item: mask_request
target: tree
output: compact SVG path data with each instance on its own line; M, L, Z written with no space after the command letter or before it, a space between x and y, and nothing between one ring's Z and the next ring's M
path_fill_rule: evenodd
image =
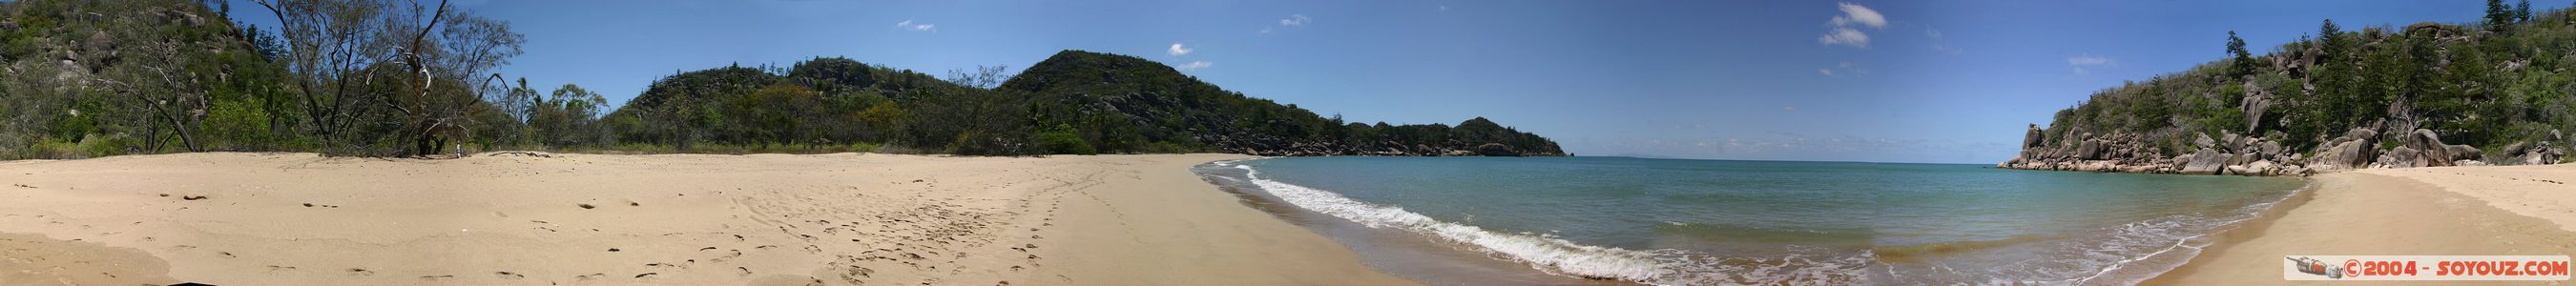
M510 110L495 110L490 104L497 102L525 102L510 97L500 74L488 72L509 63L509 59L521 54L525 36L512 31L505 22L460 12L449 12L451 6L445 1L441 1L425 26L420 26L408 50L406 61L420 76L423 82L444 79L460 81L450 95L438 95L436 90L423 89L419 92L424 98L421 109L415 111L415 140L435 143L471 141L467 132L475 127L474 112L486 110L508 114ZM443 146L429 144L426 148L415 148L413 155L438 154ZM436 40L427 40L435 30ZM411 11L426 10L416 6Z
M2320 36L2319 47L2323 54L2322 58L2330 58L2338 52L2337 49L2340 47L2339 40L2342 33L2339 26L2330 19L2325 19L2321 25L2319 33Z
M2490 30L2501 31L2507 28L2510 24L2514 23L2514 14L2506 4L2501 0L2487 0L2485 23Z
M540 138L544 136L536 131L534 124L534 116L540 106L544 104L544 98L538 94L536 90L530 87L526 79L522 77L517 80L515 86L510 86L501 96L501 100L488 102L511 119L506 122L488 122L506 127L495 127L503 137L498 141L509 144L531 143L532 138ZM543 139L533 139L539 142Z
M2226 46L2227 51L2232 57L2233 70L2231 71L2233 76L2241 77L2252 73L2255 66L2249 51L2245 47L2245 42L2233 31L2229 31Z
M452 10L444 0L429 8L416 2L394 3L387 0L255 0L279 18L281 34L286 40L285 64L302 96L309 121L305 130L322 139L328 150L380 155L424 155L436 153L451 142L465 142L478 112L504 113L483 100L506 87L498 74L486 74L519 54L525 36L510 31L506 23Z
M2513 10L2513 16L2516 23L2531 21L2532 13L2530 4L2528 0L2518 0Z
M977 66L974 71L953 70L949 71L949 76L947 80L958 85L982 89L991 89L997 87L1004 81L1010 78L1005 72L1009 66Z
M186 54L188 44L168 39L145 41L139 36L149 33L164 23L118 23L115 35L130 41L116 46L129 63L112 66L105 70L106 76L88 79L108 88L110 92L123 94L128 101L119 105L142 109L136 113L146 115L135 126L145 127L143 149L159 151L163 143L161 132L165 128L176 135L186 151L203 151L195 132L208 109L206 85L200 84L184 68L195 60Z
M284 56L287 51L285 47L279 41L273 31L264 31L259 29L255 26L245 27L244 33L249 39L257 53L263 60L270 61L278 61Z
M376 20L387 8L384 2L374 1L281 0L255 0L259 4L270 10L280 21L278 34L285 38L286 51L283 64L293 76L291 80L301 98L305 113L304 131L314 135L331 145L365 145L367 140L353 138L341 131L349 126L344 115L356 98L379 97L361 86L377 81L377 73L361 72L382 60L388 42L378 40L383 30Z
M604 127L598 123L600 109L606 104L601 95L573 84L566 84L555 89L551 93L552 97L537 97L535 103L530 107L529 126L537 136L540 144L558 147L597 144L605 140Z

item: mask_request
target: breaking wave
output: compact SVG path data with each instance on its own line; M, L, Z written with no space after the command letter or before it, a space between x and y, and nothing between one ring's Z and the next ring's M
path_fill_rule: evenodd
M1352 221L1373 228L1402 230L1431 236L1445 241L1466 244L1490 256L1521 263L1550 274L1596 279L1612 279L1654 284L1683 285L1718 284L1849 284L1858 282L1858 272L1871 261L1867 253L1838 253L1820 248L1780 258L1749 258L1727 257L1671 249L1637 250L1580 244L1545 234L1497 232L1474 226L1442 221L1395 206L1364 203L1332 192L1261 178L1258 170L1231 162L1217 162L1219 166L1243 169L1250 181L1264 191L1298 207Z

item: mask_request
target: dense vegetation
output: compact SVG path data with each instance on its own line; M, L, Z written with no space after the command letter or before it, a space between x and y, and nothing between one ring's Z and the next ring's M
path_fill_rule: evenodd
M1005 81L998 66L951 73L946 81L916 72L863 64L846 58L815 58L786 68L733 66L681 73L656 81L648 90L604 119L618 142L679 146L707 143L737 145L827 145L853 142L923 152L984 155L1191 152L1227 152L1272 155L1437 155L1484 154L1487 142L1500 145L1491 155L1561 154L1554 142L1476 117L1453 128L1442 124L1393 126L1348 123L1297 107L1226 91L1155 62L1129 56L1066 50Z
M2034 146L2069 145L2090 133L2098 139L2116 134L2137 135L2153 158L2190 153L2196 139L2238 133L2278 142L2289 152L2314 152L2323 143L2356 128L2375 130L2386 138L2381 150L2404 141L2395 139L2421 127L2438 133L2443 142L2480 146L2490 162L2522 149L2503 146L2538 146L2576 123L2576 55L2576 19L2568 9L2534 13L2527 3L2511 5L2489 0L2484 21L2467 24L2418 23L2402 27L2374 26L2348 31L2329 19L2316 32L2262 55L2251 55L2231 31L2226 46L2227 58L2185 71L2105 89L2077 106L2057 112Z
M0 100L0 158L80 158L126 154L202 151L308 151L357 156L413 156L507 149L661 152L816 152L867 151L993 155L1177 152L1229 152L1271 155L1561 155L1554 142L1478 118L1453 126L1348 123L1300 108L1223 90L1160 64L1125 56L1067 50L1013 77L996 67L950 72L946 79L840 58L814 58L786 68L729 66L675 74L652 83L645 92L613 110L603 95L571 84L545 89L492 72L518 55L525 38L503 23L440 3L384 0L274 0L236 11L227 1L149 0L31 0L0 3ZM232 17L276 17L285 25L267 31L236 25Z
M1452 152L1559 154L1563 153L1552 140L1502 126L1484 118L1471 118L1454 127L1443 124L1409 125L1368 124L1344 121L1339 115L1324 117L1290 103L1286 105L1223 90L1158 63L1130 56L1065 50L1000 84L999 92L1031 95L1034 126L1048 127L1038 131L1071 133L1104 152L1217 151L1271 155L1321 155L1400 154L1437 155ZM1486 150L1490 142L1508 150Z
M261 1L267 15L286 19L278 31L260 31L234 25L228 1L211 4L172 0L121 0L113 1L23 1L0 3L0 59L8 73L0 82L0 151L10 157L73 158L136 153L233 150L306 150L355 155L411 155L435 153L473 138L473 127L488 131L517 126L513 113L484 99L500 87L497 75L485 75L517 54L522 38L500 22L439 6L379 1Z

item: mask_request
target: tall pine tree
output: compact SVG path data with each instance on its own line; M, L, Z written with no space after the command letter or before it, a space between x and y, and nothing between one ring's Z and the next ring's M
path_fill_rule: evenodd
M2246 75L2251 74L2255 66L2249 52L2245 47L2245 42L2233 31L2228 31L2229 38L2226 44L2227 52L2232 55L2233 75L2240 77Z

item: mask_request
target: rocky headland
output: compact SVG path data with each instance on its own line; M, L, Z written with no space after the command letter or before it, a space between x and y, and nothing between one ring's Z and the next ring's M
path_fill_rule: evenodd
M2048 123L2029 125L2018 154L1995 166L2014 169L2256 176L2298 176L2358 169L2478 165L2532 165L2566 163L2568 127L2576 125L2576 98L2569 88L2576 79L2564 76L2576 70L2576 46L2563 45L2576 37L2576 14L2559 9L2533 17L2499 17L2510 13L2492 13L2483 21L2461 24L2424 22L2408 25L2377 25L2349 31L2331 20L2321 21L2313 36L2272 47L2249 47L2231 32L2226 39L2227 57L2179 71L2108 87L2053 115Z
M2010 169L2142 173L2261 176L2305 176L2319 173L2368 168L2408 168L2413 167L2552 164L2566 154L2564 135L2552 130L2543 141L2502 147L2492 155L2477 147L2463 144L2446 144L2435 131L2418 128L2407 132L2389 133L2366 127L2351 129L2316 146L2307 154L2286 151L2280 142L2264 138L2227 133L2214 137L2204 134L2196 134L2187 153L2166 156L2135 133L2117 132L2107 134L2075 133L2075 137L2052 144L2044 144L2044 130L2034 124L2029 127L2019 155L1995 166Z

